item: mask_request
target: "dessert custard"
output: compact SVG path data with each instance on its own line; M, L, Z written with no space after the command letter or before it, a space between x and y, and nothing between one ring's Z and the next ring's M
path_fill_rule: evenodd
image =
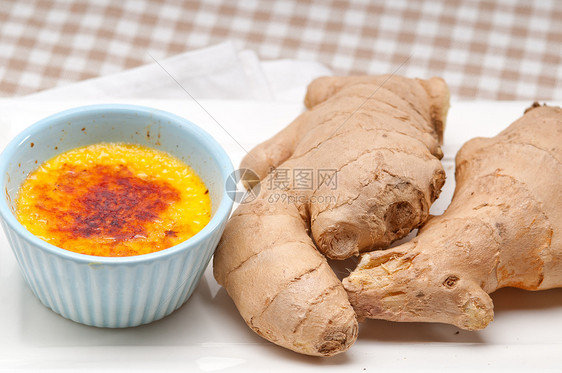
M164 152L143 146L120 143L100 143L70 150L50 159L29 175L21 187L17 198L16 213L18 220L34 235L58 247L78 253L99 256L128 256L146 254L166 249L190 238L198 232L210 221L211 203L208 190L202 180L188 165Z

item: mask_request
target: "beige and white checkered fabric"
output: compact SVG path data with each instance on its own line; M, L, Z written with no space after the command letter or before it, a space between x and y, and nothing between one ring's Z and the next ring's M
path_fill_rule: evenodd
M399 68L398 73L410 76L442 76L447 80L455 97L461 99L489 99L562 100L562 1L553 0L521 1L510 0L488 1L456 0L413 1L403 0L373 1L363 0L341 1L272 1L249 0L245 1L214 0L196 1L130 0L54 1L0 0L0 96L17 96L85 79L119 71L152 62L148 53L163 58L182 52L203 47L226 40L233 40L242 48L254 49L262 59L290 58L319 61L339 74L389 73Z

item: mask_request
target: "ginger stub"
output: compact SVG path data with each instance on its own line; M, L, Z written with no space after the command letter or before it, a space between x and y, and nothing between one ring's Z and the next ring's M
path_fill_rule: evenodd
M485 328L493 319L493 302L488 294L502 287L516 287L529 290L539 290L562 286L562 112L558 107L534 106L526 114L494 138L476 138L466 143L456 156L456 188L452 202L444 214L429 221L412 241L391 249L364 254L357 268L343 282L359 318L373 318L397 321L420 321L450 323L463 329L474 330Z
M241 204L229 221L214 257L214 275L218 283L225 287L245 321L254 331L274 343L303 354L329 356L347 350L357 338L357 319L344 288L325 258L344 259L368 250L385 247L424 223L429 215L429 208L440 192L445 176L441 163L442 152L440 148L449 102L448 89L442 79L419 80L393 76L319 78L309 85L305 103L308 109L277 135L253 149L243 160L241 167L253 170L261 178L260 195L250 203ZM304 170L312 170L312 186L303 188L296 176ZM319 171L329 171L337 176L337 183L318 183Z

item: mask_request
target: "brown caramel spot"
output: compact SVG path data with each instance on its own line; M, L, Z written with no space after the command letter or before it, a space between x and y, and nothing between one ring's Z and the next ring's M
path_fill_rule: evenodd
M136 176L124 165L114 166L97 165L90 168L78 169L73 166L66 166L66 172L59 177L55 187L66 194L71 202L72 209L65 211L60 210L56 211L59 223L58 230L66 233L72 237L90 237L94 236L121 241L146 235L145 227L146 223L153 221L172 203L180 199L180 192L164 181L147 180Z

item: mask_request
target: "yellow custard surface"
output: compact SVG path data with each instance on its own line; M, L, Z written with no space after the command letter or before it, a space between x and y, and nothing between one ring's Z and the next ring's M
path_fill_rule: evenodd
M31 233L47 242L64 249L88 255L117 257L147 254L165 249L185 241L201 230L210 221L211 205L208 189L198 175L182 161L162 151L142 146L122 143L99 143L68 151L50 159L29 175L22 185L17 197L16 208L16 217Z

